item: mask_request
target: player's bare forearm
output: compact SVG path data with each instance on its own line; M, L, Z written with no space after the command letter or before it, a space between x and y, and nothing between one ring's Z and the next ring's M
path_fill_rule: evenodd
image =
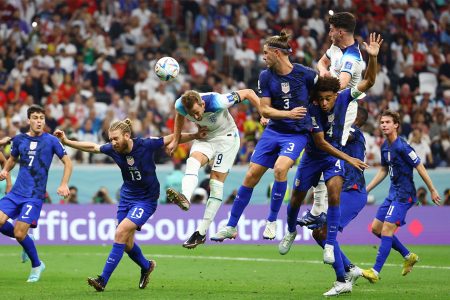
M175 122L174 131L173 136L174 134L174 140L178 143L179 143L181 136L181 132L184 125L185 119L186 118L178 113L177 113L175 117Z
M60 186L67 185L68 185L69 180L72 173L73 167L72 162L68 155L64 155L61 159L61 160L64 165L63 175Z
M325 54L320 58L320 59L317 65L317 69L319 72L320 76L324 76L325 73L328 73L328 69L331 63L331 62Z
M416 168L419 174L427 186L430 192L431 193L436 192L436 189L433 184L431 178L430 178L428 173L425 167L421 162Z
M11 155L8 159L3 167L3 170L7 172L10 172L14 167L18 159L19 158L16 158Z
M375 176L372 180L367 186L366 190L369 192L373 189L381 182L382 182L387 175L388 173L387 167L384 167L384 166L380 168Z
M351 79L351 77L350 73L346 72L341 72L339 76L340 86L340 88L341 90L347 88L348 85Z
M95 153L100 153L100 145L97 144L92 142L80 141L75 141L67 139L65 139L61 142L65 145L78 150L86 152Z
M245 89L243 90L238 90L237 92L239 96L242 100L247 99L258 111L261 116L262 114L260 106L260 99L252 89Z

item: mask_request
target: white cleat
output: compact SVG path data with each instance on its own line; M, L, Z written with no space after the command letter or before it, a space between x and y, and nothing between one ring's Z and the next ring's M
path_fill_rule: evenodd
M354 285L358 278L361 277L362 277L362 269L361 269L357 266L352 266L349 271L350 272L346 272L345 277L346 281L350 282L353 286Z
M352 286L351 282L342 282L336 281L335 283L334 281L333 287L327 292L322 295L327 296L336 296L345 293L350 293L352 290Z
M35 282L39 281L41 274L45 269L45 265L41 260L41 262L40 266L33 268L32 268L28 279L27 282Z
M226 239L235 239L237 235L237 231L236 227L226 226L221 229L213 236L210 239L213 241L219 242L223 242Z
M332 264L335 262L334 251L334 247L333 245L325 244L323 254L323 262L326 264Z
M279 244L279 253L282 255L284 255L288 253L296 237L297 233L297 231L293 231L295 232L287 232Z
M266 225L265 229L263 233L263 239L267 239L272 240L276 237L276 231L277 225L276 221L270 222L271 221L266 221Z

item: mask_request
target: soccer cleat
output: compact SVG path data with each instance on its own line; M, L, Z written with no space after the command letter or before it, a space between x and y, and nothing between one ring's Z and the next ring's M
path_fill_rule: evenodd
M325 296L336 296L345 293L350 293L352 290L352 284L349 282L341 282L337 281L335 282L334 282L333 286L330 290L323 294Z
M206 235L202 235L198 232L200 231L195 231L188 240L187 240L183 243L183 247L185 248L192 249L196 247L197 245L204 244L206 239Z
M89 277L87 280L88 284L96 289L96 291L101 292L103 292L105 288L106 285L104 281L104 278L100 276L99 276L96 278Z
M148 270L142 270L141 268L141 275L139 283L139 288L142 289L146 288L147 284L148 285L150 278L150 274L152 273L156 266L156 262L151 260L149 262L149 266Z
M370 283L376 283L380 278L378 274L372 269L368 269L366 270L362 270L362 276L367 279Z
M297 219L297 224L301 226L306 226L310 229L314 229L322 227L326 222L327 217L326 213L322 212L317 216L312 215L310 210L308 210L306 214L301 218Z
M213 241L219 242L223 242L226 239L235 239L237 235L237 231L236 227L226 226L221 229L213 236L210 239Z
M276 229L277 225L276 221L270 222L271 221L266 221L266 225L265 229L263 233L263 239L267 239L272 240L276 237Z
M297 233L297 231L293 231L295 232L287 232L279 244L278 249L279 247L279 253L282 255L284 255L288 253L296 237Z
M346 281L350 282L352 285L356 282L358 278L362 276L362 269L359 268L359 267L352 265L351 266L349 272L346 272L345 277Z
M334 247L333 245L325 244L323 252L323 262L326 264L332 264L335 262L334 251Z
M28 279L27 282L31 282L30 283L39 281L40 277L41 277L41 273L45 270L45 265L41 260L41 264L38 267L32 268Z
M22 263L25 263L29 261L30 259L28 255L23 248L21 255ZM28 234L28 235L33 241L35 240L33 235L32 234Z
M187 211L188 211L190 207L190 203L188 199L182 194L171 188L169 188L166 190L166 194L167 198L169 201L174 203L179 206L182 210Z
M402 275L405 276L412 271L413 266L419 261L419 258L417 254L411 252L405 259L403 264Z

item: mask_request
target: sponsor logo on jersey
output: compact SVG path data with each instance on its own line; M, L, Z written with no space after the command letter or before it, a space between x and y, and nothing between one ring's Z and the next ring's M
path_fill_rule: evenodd
M134 164L134 158L131 156L127 156L126 158L128 165L133 166Z
M409 154L408 152L408 155L411 159L412 160L415 162L418 160L418 157L416 153L412 150Z
M37 147L38 142L34 141L31 141L30 144L30 150L35 150Z
M288 93L290 91L290 87L289 82L282 82L281 85L281 89L283 93Z

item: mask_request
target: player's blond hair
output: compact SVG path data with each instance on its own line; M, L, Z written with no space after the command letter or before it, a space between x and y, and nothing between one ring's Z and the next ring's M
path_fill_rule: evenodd
M203 102L199 93L193 90L187 90L181 97L181 101L183 106L187 109L192 109L192 108L194 105L196 103L200 105Z
M280 35L277 35L269 37L265 40L265 44L269 47L275 48L281 50L287 54L291 53L291 47L289 43L291 36L287 30L283 29L280 33Z
M123 134L128 133L129 133L131 137L132 133L132 122L129 118L125 118L127 119L116 121L110 124L109 131L111 131L120 130Z

